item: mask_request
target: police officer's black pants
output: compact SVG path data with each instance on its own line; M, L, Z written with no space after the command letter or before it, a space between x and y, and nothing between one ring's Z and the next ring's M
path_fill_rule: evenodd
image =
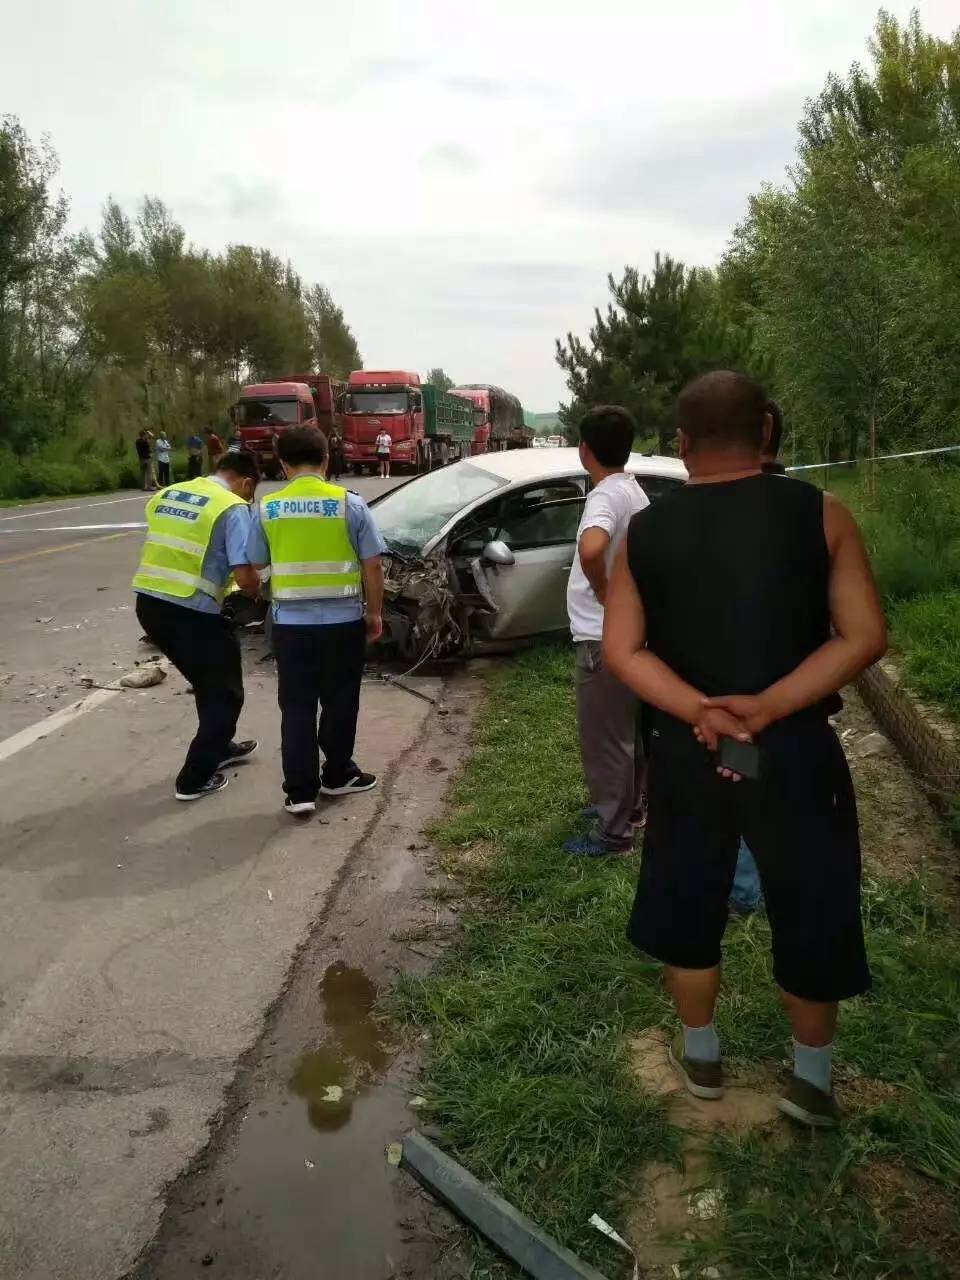
M273 624L272 639L278 674L278 699L281 711L281 737L284 790L293 804L317 799L321 779L319 755L324 755L323 784L339 788L360 771L353 761L366 642L364 622L357 622L323 626Z
M241 658L238 641L233 631L220 615L200 612L150 596L137 593L136 613L146 634L192 686L200 725L175 783L179 792L193 792L202 787L225 759L236 729L244 698Z

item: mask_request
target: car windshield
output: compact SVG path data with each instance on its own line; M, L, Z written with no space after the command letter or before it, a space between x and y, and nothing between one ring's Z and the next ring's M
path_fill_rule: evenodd
M295 397L285 399L253 400L244 399L239 402L239 425L251 427L287 424L296 424L298 420L298 401Z
M376 523L391 549L402 552L417 552L436 536L448 521L473 502L504 486L507 482L468 463L460 463L418 478L383 496L372 504Z
M347 404L347 412L378 415L401 414L407 412L407 392L393 392L366 391L349 393Z

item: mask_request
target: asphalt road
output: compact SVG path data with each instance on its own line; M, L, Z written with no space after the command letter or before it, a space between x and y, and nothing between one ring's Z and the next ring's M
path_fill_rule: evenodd
M145 495L138 491L0 509L0 604L3 640L0 644L0 740L71 704L84 692L83 677L98 685L113 682L138 654L129 634L136 629L130 581L136 568L143 528ZM403 481L364 477L348 481L363 496L371 499ZM260 494L280 487L279 483L264 482Z
M383 940L403 914L419 827L436 809L464 720L439 720L430 704L371 680L364 689L357 759L384 779L380 791L329 806L310 823L295 824L280 809L279 732L274 673L258 639L246 642L247 701L240 733L261 739L258 757L233 771L228 791L194 806L175 804L171 781L193 729L193 706L178 674L142 692L83 688L81 676L107 686L142 654L129 584L138 556L142 493L0 510L0 576L4 622L0 655L0 1274L22 1280L109 1280L126 1274L157 1234L170 1186L204 1147L244 1062L257 1052L267 1010L282 1011L285 986L296 981L295 956L322 956L325 967L335 964L339 945L323 928L349 883L378 884L363 911ZM198 1275L196 1256L177 1261L165 1248L152 1255L152 1275ZM276 1199L265 1207L253 1173L240 1185L268 1230ZM308 1160L322 1202L324 1178L337 1180L320 1151ZM356 1182L356 1195L374 1205L383 1174L379 1148L374 1183ZM343 1276L380 1275L376 1270L344 1263ZM285 1033L289 1054L298 1052L296 1018ZM427 694L440 691L437 677L413 678ZM391 1211L382 1212L384 1243L394 1238ZM383 486L369 479L358 485L368 497ZM380 1249L380 1237L372 1230L366 1247ZM395 1123L389 1107L376 1123ZM279 1275L300 1276L293 1263Z

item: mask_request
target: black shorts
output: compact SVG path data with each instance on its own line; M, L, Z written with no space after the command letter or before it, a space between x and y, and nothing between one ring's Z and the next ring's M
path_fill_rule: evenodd
M669 965L695 970L718 965L740 838L744 837L758 864L771 928L775 981L785 992L813 1001L831 1002L863 993L870 985L860 911L860 849L855 797L847 763L834 731L821 716L774 725L761 736L762 774L759 782L722 780L709 754L695 739L691 727L655 711L650 718L648 792L649 808L638 888L627 935L637 947Z

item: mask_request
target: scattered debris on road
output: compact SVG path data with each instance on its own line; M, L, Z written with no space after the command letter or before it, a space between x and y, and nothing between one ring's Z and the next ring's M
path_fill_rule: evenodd
M151 687L160 684L166 677L166 671L157 663L150 663L137 668L121 677L119 683L121 687L138 689Z

